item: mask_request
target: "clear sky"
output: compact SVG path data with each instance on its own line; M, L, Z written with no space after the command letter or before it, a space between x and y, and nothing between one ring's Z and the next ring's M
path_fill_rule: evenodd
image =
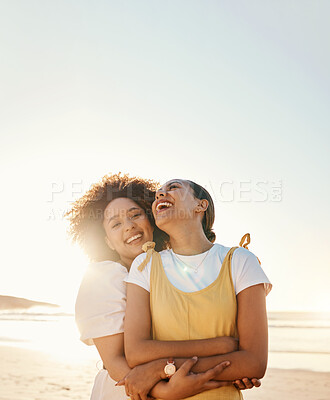
M236 246L243 233L251 232L252 242L249 248L261 259L263 267L275 286L268 299L269 310L299 310L330 311L330 266L327 249L329 241L329 160L330 52L329 1L251 1L208 0L148 1L2 0L0 4L0 103L1 246L0 293L56 302L72 308L78 286L87 263L79 249L71 246L66 237L62 212L94 182L109 172L127 172L163 182L172 178L188 178L206 186L215 198L216 210L215 228L219 243Z

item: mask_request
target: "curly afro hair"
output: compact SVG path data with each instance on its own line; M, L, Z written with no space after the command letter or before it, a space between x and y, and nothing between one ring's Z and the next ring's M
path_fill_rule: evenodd
M105 175L100 182L93 184L89 190L80 198L73 203L70 210L65 214L70 224L68 232L74 242L79 244L87 254L89 258L92 262L98 262L107 260L118 261L120 258L117 252L109 248L105 241L105 231L103 227L104 210L111 201L117 198L129 198L136 202L145 212L151 224L154 228L154 240L156 244L155 250L160 251L168 247L168 235L156 227L151 208L152 203L155 198L155 192L159 185L155 182L151 180L147 180L137 177L131 177L127 174L118 174Z

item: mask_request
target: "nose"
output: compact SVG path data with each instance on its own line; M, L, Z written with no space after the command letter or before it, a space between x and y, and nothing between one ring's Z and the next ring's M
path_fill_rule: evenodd
M165 193L164 189L160 188L162 189L157 190L156 195L156 199L158 199L165 196L166 193Z
M125 231L129 231L130 230L135 226L135 222L131 219L130 218L126 218L125 220L124 227Z

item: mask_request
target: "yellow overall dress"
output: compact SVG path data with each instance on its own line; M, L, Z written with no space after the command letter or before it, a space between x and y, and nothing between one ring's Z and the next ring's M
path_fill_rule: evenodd
M225 336L237 337L236 319L237 315L237 303L231 273L231 263L233 252L237 247L231 248L224 260L218 276L214 282L202 290L187 293L178 289L170 283L164 270L160 254L150 248L154 244L149 242L143 248L147 253L147 257L139 267L140 272L152 257L150 284L150 299L153 339L163 341L204 339ZM190 399L217 400L238 400L243 399L240 391L233 386L227 386L221 388L210 390L188 398Z

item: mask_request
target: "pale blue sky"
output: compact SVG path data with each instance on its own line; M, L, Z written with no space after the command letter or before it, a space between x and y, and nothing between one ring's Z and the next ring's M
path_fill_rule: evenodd
M330 5L328 1L111 1L32 1L2 0L0 4L1 86L0 102L2 209L2 259L0 275L0 293L72 304L86 261L65 242L65 225L59 216L53 222L48 215L60 214L78 194L71 194L70 184L81 181L84 188L108 172L126 171L163 182L174 177L189 178L207 186L216 199L218 242L233 246L245 232L251 232L253 242L249 249L257 254L275 287L269 298L269 308L275 310L329 310L330 299L327 288L330 277L329 258L326 252L329 241L329 147L330 31L328 20ZM271 201L270 191L274 181L282 181L282 198L280 202ZM261 202L255 189L260 181L266 181L268 200ZM224 201L220 194L220 187L226 180L234 183L222 187L226 196L234 194L234 201ZM52 182L57 187L64 183L64 190L50 201ZM241 184L243 188L251 187L250 202L238 193Z

